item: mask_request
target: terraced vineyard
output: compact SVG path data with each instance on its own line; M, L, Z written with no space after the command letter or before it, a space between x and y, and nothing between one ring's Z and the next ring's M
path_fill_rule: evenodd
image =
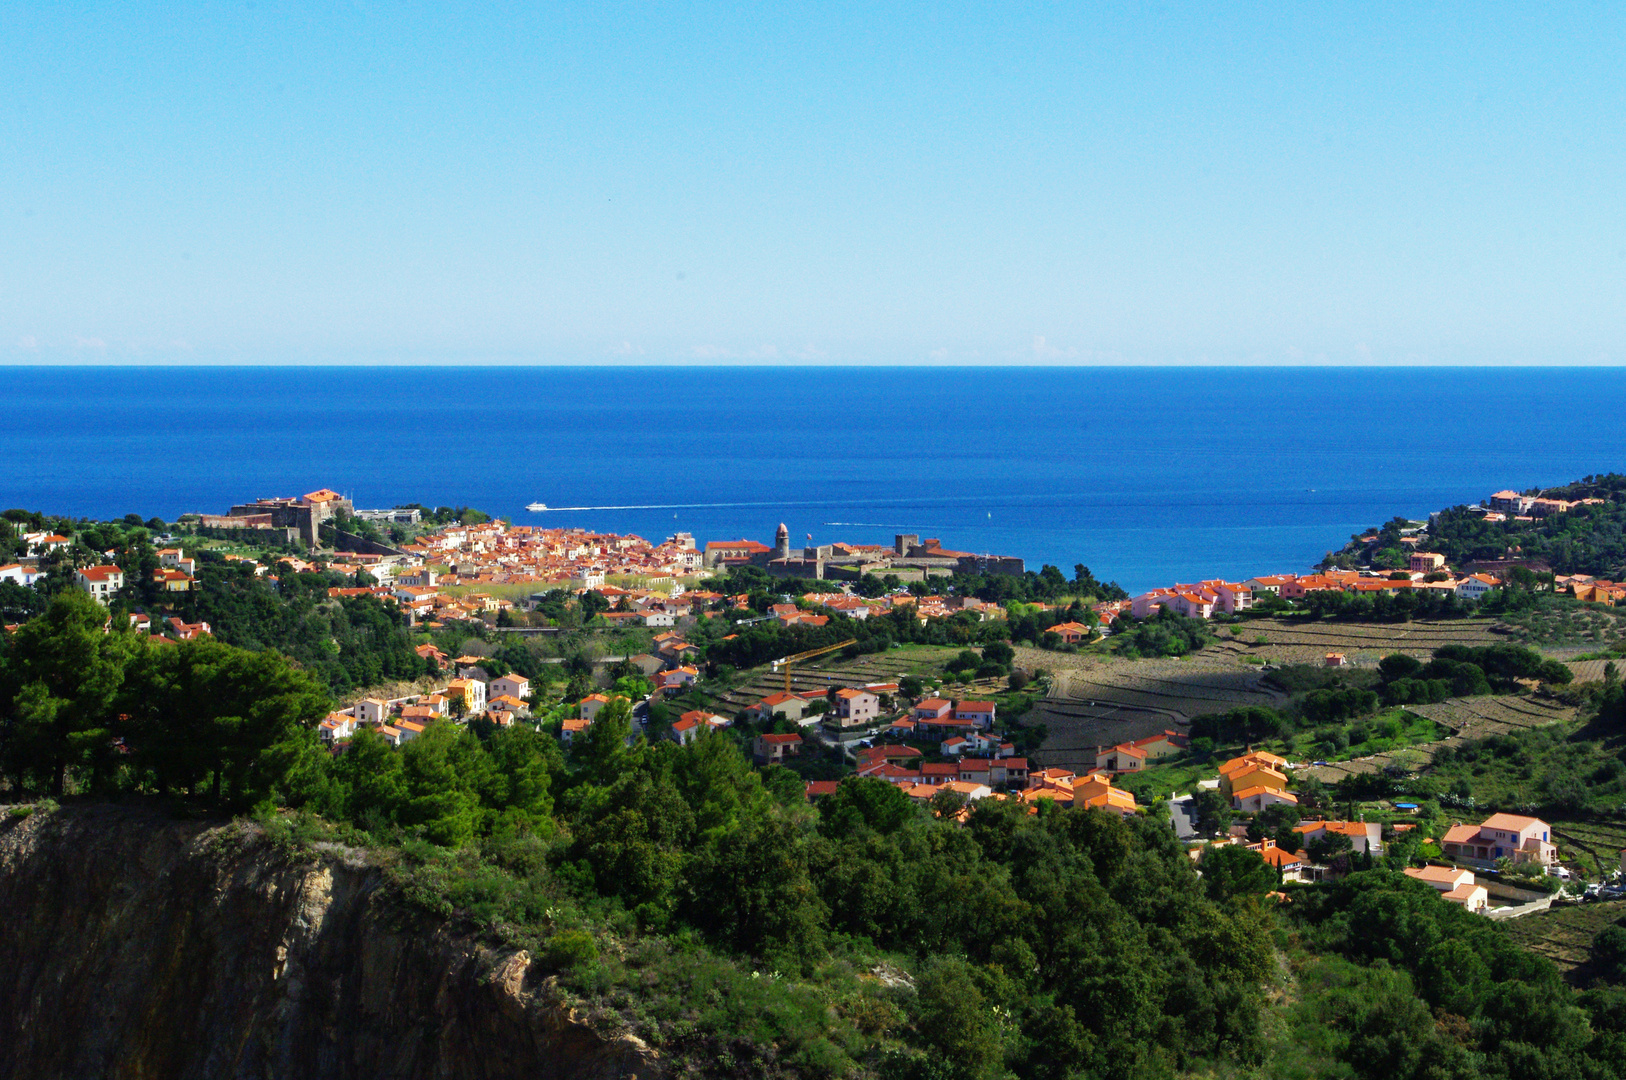
M791 689L799 693L823 691L831 685L858 686L871 683L894 682L911 673L940 678L943 664L958 655L960 647L913 646L847 660L837 655L819 658L792 669ZM724 693L712 696L712 709L721 714L731 716L767 696L784 691L784 675L762 668L752 673L751 677ZM985 680L971 684L971 694L988 694L1004 689L1004 680ZM955 691L955 697L969 696L965 691Z
M1626 611L1583 605L1548 596L1535 609L1506 616L1506 630L1511 640L1557 654L1581 652L1616 646L1626 639Z
M1303 769L1301 774L1312 776L1326 783L1334 783L1346 776L1376 772L1394 764L1413 771L1427 765L1440 747L1459 745L1467 740L1574 719L1576 709L1552 700L1526 695L1504 695L1455 699L1433 704L1407 707L1407 711L1431 719L1452 733L1438 742L1428 743L1361 758Z
M1502 924L1511 938L1525 949L1552 960L1564 975L1569 976L1588 960L1592 940L1606 928L1626 915L1626 900L1556 907L1548 911L1508 921Z
M1051 695L1036 706L1027 719L1047 726L1050 732L1041 753L1045 764L1073 767L1093 761L1095 748L1187 726L1193 718L1246 705L1281 706L1287 696L1265 683L1257 657L1278 664L1321 664L1328 652L1342 652L1350 663L1368 668L1395 651L1425 658L1446 644L1481 646L1505 640L1487 619L1382 624L1284 621L1269 619L1238 624L1239 636L1230 636L1186 658L1130 661L1096 655L1018 650L1017 663L1053 671ZM1444 726L1451 733L1440 741L1305 770L1326 782L1399 764L1411 771L1429 764L1436 748L1487 735L1575 718L1574 709L1523 694L1448 701L1411 710Z
M1606 877L1620 866L1620 852L1626 848L1626 823L1553 820L1552 825L1555 838L1567 860L1596 864L1595 869Z
M1249 705L1280 706L1288 696L1264 683L1259 658L1280 664L1321 664L1328 652L1342 652L1351 663L1373 667L1381 657L1399 651L1425 658L1445 644L1484 645L1500 640L1489 619L1383 624L1300 622L1266 619L1237 624L1238 635L1223 631L1219 642L1185 658L1130 661L1095 655L1019 650L1017 663L1054 672L1050 697L1036 705L1027 719L1049 727L1041 758L1045 764L1072 767L1092 762L1096 747L1138 738L1166 729L1182 730L1195 717ZM1351 763L1349 771L1371 771L1397 760L1386 756L1369 764ZM1415 748L1393 752L1426 763L1428 755L1417 758Z
M1366 666L1375 665L1383 656L1399 652L1425 659L1443 645L1485 646L1506 640L1491 619L1472 619L1431 622L1421 621L1389 624L1261 619L1237 624L1240 637L1223 637L1218 645L1210 648L1235 653L1251 652L1268 657L1272 662L1287 664L1320 664L1329 652L1344 653L1349 662Z
M1612 661L1595 659L1583 661L1571 661L1566 664L1573 674L1575 683L1596 682L1604 681L1605 667ZM1626 672L1626 660L1614 661L1618 671Z
M1408 711L1425 716L1451 729L1459 741L1466 738L1481 738L1514 730L1535 727L1575 717L1575 709L1552 699L1523 694L1450 699L1436 704L1409 706Z
M1017 664L1045 668L1053 673L1050 696L1037 704L1024 720L1046 725L1049 733L1041 753L1045 765L1071 767L1093 764L1096 747L1126 741L1168 729L1181 730L1197 716L1226 711L1245 705L1280 705L1286 695L1261 683L1262 670L1225 651L1207 650L1184 659L1132 660L1018 649Z

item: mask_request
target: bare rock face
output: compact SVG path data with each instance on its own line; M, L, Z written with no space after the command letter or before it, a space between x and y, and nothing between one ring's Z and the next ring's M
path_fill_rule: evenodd
M449 932L434 920L387 901L380 872L342 850L314 858L291 858L267 843L244 843L236 827L178 823L148 810L82 806L0 823L0 1080L108 1078L330 1080L391 1078L573 1080L653 1079L663 1073L656 1056L632 1036L606 1037L577 1019L522 953L496 951Z

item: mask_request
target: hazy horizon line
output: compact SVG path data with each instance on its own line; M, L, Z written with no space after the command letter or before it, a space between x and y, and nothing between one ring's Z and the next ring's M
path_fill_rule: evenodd
M320 369L435 368L659 370L684 369L731 370L1025 370L1111 370L1134 369L1199 370L1253 369L1266 370L1537 370L1608 370L1626 368L1626 362L1602 361L1578 362L1487 361L1365 362L1153 361L1003 363L940 361L833 361L689 360L667 362L537 361L483 359L405 360L347 360L343 361L283 360L180 361L168 360L104 360L0 361L0 369L200 369L299 368Z

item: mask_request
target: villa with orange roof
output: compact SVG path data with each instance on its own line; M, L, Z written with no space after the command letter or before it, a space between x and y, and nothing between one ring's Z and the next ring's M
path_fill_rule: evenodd
M1376 822L1358 822L1316 820L1299 822L1294 828L1305 845L1331 835L1341 835L1349 838L1354 853L1378 855L1382 852L1382 825Z
M800 755L803 743L801 735L793 733L787 734L763 734L756 737L753 743L753 755L759 764L777 764L787 757Z
M780 716L799 723L803 718L807 703L806 699L794 693L779 692L762 699L748 710L757 718L757 722L764 722Z
M75 586L90 595L104 605L108 604L113 597L124 585L124 571L116 565L85 566L75 571L74 582Z
M1126 743L1111 747L1097 747L1094 763L1096 769L1114 773L1132 773L1141 771L1146 767L1149 755L1147 751L1132 744Z
M583 698L578 705L578 711L582 719L589 722L594 721L601 710L610 703L611 697L602 693L593 693Z
M1269 806L1278 804L1297 805L1298 801L1297 797L1284 789L1255 784L1232 791L1232 808L1245 812L1258 812Z
M476 678L459 678L450 680L445 690L449 699L454 700L461 698L463 706L463 715L467 717L476 717L486 712L486 684Z
M1234 808L1255 812L1275 803L1296 804L1297 798L1288 792L1288 780L1284 771L1286 763L1284 758L1261 751L1254 751L1226 762L1219 767L1219 786L1222 793L1230 798Z
M1437 890L1447 902L1456 903L1469 911L1482 914L1488 909L1488 890L1476 884L1474 875L1470 870L1449 868L1429 865L1421 868L1407 867L1403 870L1407 876L1420 881Z
M1126 817L1136 813L1137 807L1134 797L1130 792L1112 786L1111 781L1101 775L1092 775L1075 782L1072 787L1072 806L1115 811Z
M995 720L997 708L996 703L991 701L979 701L961 700L955 704L953 714L956 719L969 720L979 729L987 730L992 728Z
M1504 857L1517 864L1534 863L1544 866L1556 865L1558 861L1557 847L1551 842L1550 825L1538 818L1497 812L1477 826L1457 824L1447 831L1441 842L1442 851L1447 858L1471 865L1488 868Z
M836 692L836 714L840 721L840 727L856 727L872 722L879 716L879 696L862 689L844 688Z
M1499 580L1491 575L1480 573L1474 573L1460 580L1457 584L1455 592L1458 599L1473 602L1479 601L1487 593L1501 584Z

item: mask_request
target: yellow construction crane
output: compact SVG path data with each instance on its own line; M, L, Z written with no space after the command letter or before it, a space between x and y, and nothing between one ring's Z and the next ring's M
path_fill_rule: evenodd
M778 670L782 665L784 669L784 683L785 693L790 693L792 676L791 667L793 663L813 658L839 650L856 643L856 639L849 639L826 647L806 651L774 661L770 665L771 669Z

